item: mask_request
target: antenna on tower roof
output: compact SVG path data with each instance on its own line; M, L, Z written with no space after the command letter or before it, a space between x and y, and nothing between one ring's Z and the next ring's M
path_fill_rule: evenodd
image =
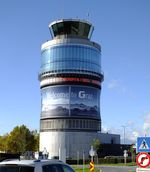
M88 11L87 16L87 21L90 21L90 15Z

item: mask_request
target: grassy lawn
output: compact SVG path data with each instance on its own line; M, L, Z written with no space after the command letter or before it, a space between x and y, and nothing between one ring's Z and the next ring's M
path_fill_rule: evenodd
M76 168L78 167L73 166L73 169L77 172L90 172L89 168L85 167L84 169L80 167ZM100 172L100 169L96 168L95 167L94 172ZM136 172L135 169L134 171L130 171L132 172Z
M96 168L97 165L100 166L136 166L138 165L134 162L129 162L131 163L128 163L124 164L126 163L122 163L108 164L104 163L104 164L95 164L97 163L94 164ZM72 165L73 168L80 168L76 165ZM85 164L85 167L89 167L89 164ZM83 164L79 165L82 166L82 165Z
M72 165L73 169L77 172L90 172L89 165L90 164L86 164L84 167L84 170L82 166L83 165L78 166L76 165ZM118 164L95 164L95 167L94 172L98 172L101 171L97 168L96 167L97 165L100 166L125 166L125 164L123 163L116 163ZM136 166L136 163L127 163L126 166ZM134 170L132 171L130 172L137 172Z
M78 168L74 166L73 165L73 169L77 172L90 172L89 168L85 167L84 169L82 168ZM94 171L95 172L99 172L99 169L95 168Z
M83 171L83 168L76 168L74 165L73 167L76 172L90 172L89 168L86 167L86 169L85 167ZM95 167L94 172L99 172L101 170L96 168ZM137 172L134 170L132 171L130 172Z
M134 163L130 162L132 163L128 163L124 164L126 163L122 163L110 164L99 164L97 165L110 166L136 166L138 164ZM95 165L96 165L96 164L95 163Z

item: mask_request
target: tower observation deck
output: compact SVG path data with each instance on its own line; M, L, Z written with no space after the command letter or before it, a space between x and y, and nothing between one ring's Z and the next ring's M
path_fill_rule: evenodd
M66 19L53 22L49 26L52 39L41 45L41 66L39 76L41 92L41 107L40 130L40 148L41 152L45 147L51 156L59 156L59 148L65 148L67 157L76 157L76 151L83 151L89 150L91 141L101 129L100 100L101 84L103 80L103 75L101 69L101 49L100 44L90 41L94 27L88 22L83 20L71 19Z

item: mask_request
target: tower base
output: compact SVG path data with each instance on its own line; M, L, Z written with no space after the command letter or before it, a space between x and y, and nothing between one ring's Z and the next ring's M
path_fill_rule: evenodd
M54 158L59 157L59 150L62 149L66 150L66 158L73 159L82 158L84 153L85 158L88 158L89 156L89 150L90 150L93 139L99 139L100 141L100 143L108 143L119 144L120 142L120 135L103 133L87 132L62 132L54 131L52 132L41 132L40 135L40 151L44 151L45 147L49 154L49 158Z

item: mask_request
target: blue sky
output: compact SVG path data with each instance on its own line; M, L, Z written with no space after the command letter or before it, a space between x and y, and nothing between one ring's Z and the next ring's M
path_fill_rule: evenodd
M1 76L0 93L0 135L10 132L15 126L24 124L31 129L35 129L39 130L39 124L41 105L41 100L39 83L38 78L38 73L40 69L40 52L41 44L52 38L51 37L48 28L48 24L53 21L64 18L77 18L89 20L94 26L94 32L91 40L100 44L102 48L102 69L104 73L104 81L102 85L101 100L101 107L102 127L104 132L121 134L121 139L123 139L123 126L125 126L126 143L133 142L137 136L149 135L150 129L150 52L150 0L75 0L77 1L69 0L21 0L0 0L0 72Z

